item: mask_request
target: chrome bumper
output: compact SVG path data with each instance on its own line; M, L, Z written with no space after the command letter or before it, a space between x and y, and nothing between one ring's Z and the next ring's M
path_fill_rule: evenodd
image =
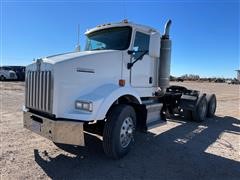
M34 114L25 110L23 113L24 113L23 118L23 124L25 128L46 138L54 142L59 143L77 145L84 146L84 139L83 124L82 122L66 121L59 120L57 121L49 119L45 117Z

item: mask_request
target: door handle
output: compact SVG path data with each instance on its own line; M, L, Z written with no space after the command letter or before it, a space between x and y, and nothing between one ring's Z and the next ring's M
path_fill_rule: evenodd
M152 84L152 77L149 77L149 84Z

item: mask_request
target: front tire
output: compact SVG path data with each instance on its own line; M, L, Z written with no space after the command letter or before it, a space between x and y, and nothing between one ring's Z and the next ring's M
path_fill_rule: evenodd
M111 158L118 159L124 156L130 151L131 147L133 144L134 137L136 124L136 115L134 110L132 106L126 105L116 105L110 109L110 111L107 116L107 121L104 127L103 138L103 149L106 155Z

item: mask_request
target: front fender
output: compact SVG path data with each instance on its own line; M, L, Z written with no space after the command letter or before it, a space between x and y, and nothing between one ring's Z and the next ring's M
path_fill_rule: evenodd
M141 104L141 100L137 92L131 86L121 87L118 86L114 89L113 89L107 94L106 95L99 108L98 107L98 112L96 113L96 117L95 117L97 120L104 119L109 109L115 101L121 97L126 95L130 95L136 98L139 104Z
M141 104L141 100L137 92L130 86L121 87L115 84L107 84L102 86L101 86L88 93L84 95L79 97L78 100L90 101L93 102L93 112L89 113L84 112L80 111L76 114L75 113L75 118L81 120L85 121L96 120L103 120L105 117L109 109L116 100L120 97L126 95L130 95L136 98L139 104Z

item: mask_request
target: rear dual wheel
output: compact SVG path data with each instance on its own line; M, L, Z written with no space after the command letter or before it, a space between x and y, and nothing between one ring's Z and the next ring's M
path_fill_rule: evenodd
M192 117L194 121L199 122L203 122L206 118L208 105L207 107L207 100L205 96L201 96L198 98L200 98L197 103L195 110L192 111Z
M215 94L209 94L205 96L207 97L206 98L208 103L207 113L207 117L211 117L210 118L214 117L217 105L216 96Z
M200 94L199 99L195 108L193 111L189 110L184 110L184 115L185 119L190 119L196 122L203 122L206 118L207 117L214 117L216 109L217 104L216 99L216 98L215 94L210 94L205 96Z

